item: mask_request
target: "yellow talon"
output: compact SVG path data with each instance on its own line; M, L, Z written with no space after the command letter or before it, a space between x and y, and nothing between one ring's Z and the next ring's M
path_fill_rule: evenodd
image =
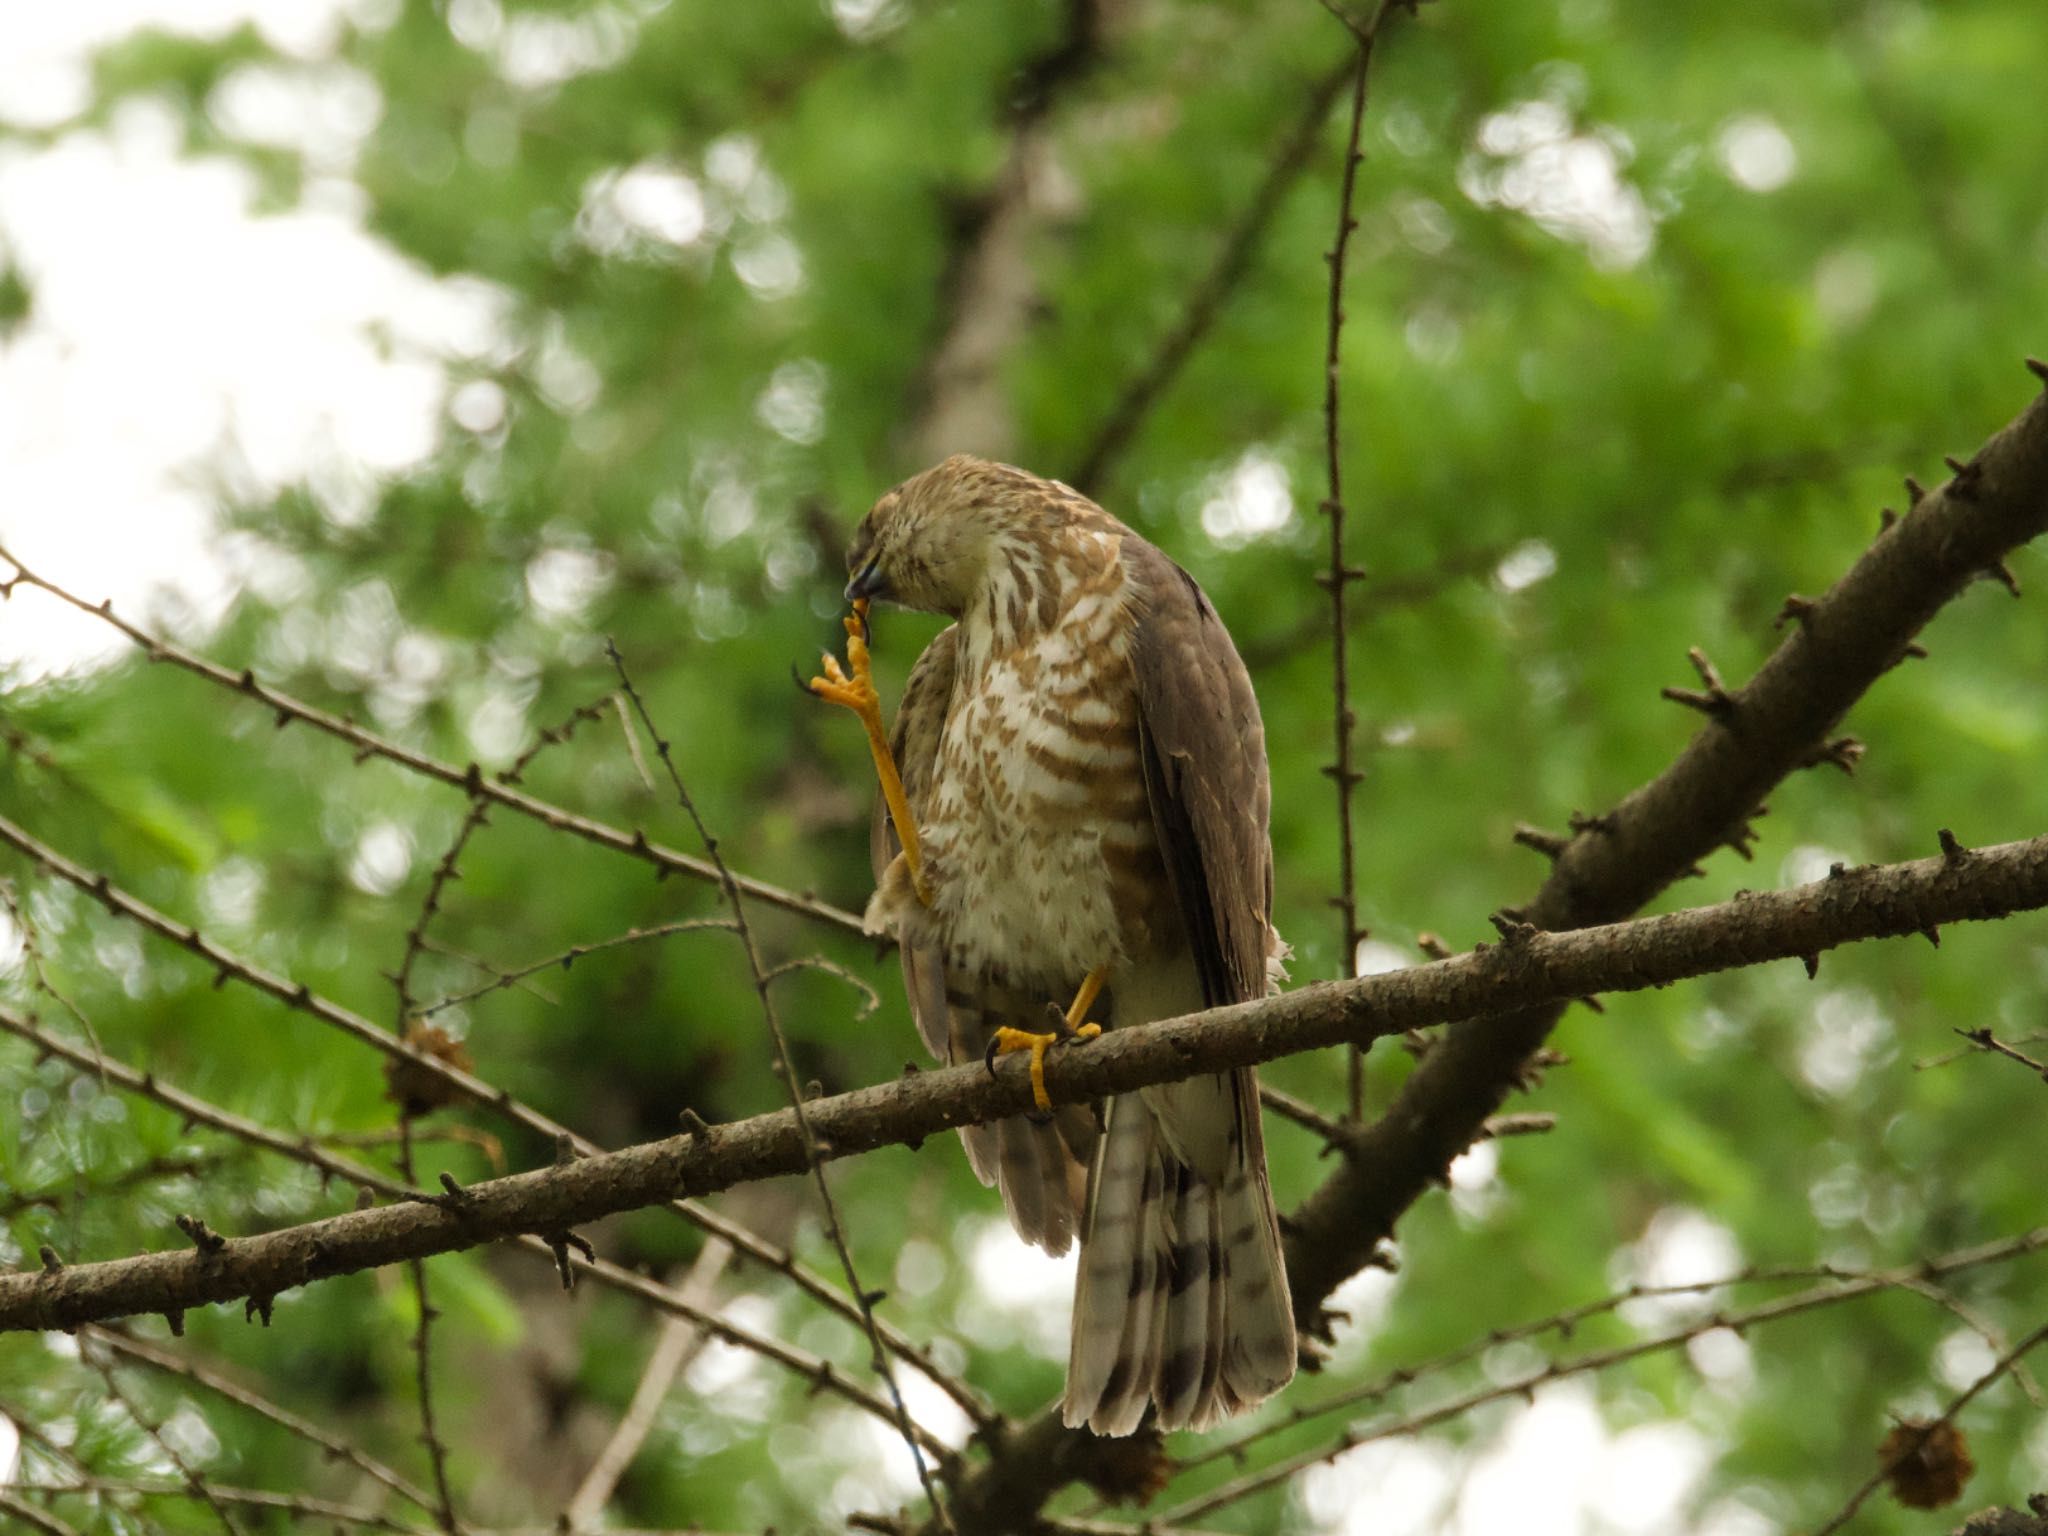
M866 640L868 599L855 599L851 614L845 619L847 664L844 669L834 655L827 653L822 656L823 675L812 679L807 686L814 695L852 711L863 724L876 766L884 799L901 844L915 893L921 903L929 907L932 897L923 875L920 848L916 828L882 720L879 695L873 683L870 656Z
M1042 1112L1050 1111L1053 1106L1045 1085L1044 1066L1046 1052L1053 1044L1094 1038L1102 1033L1100 1026L1092 1023L1066 1034L1051 1032L1039 1033L1002 1026L996 1031L986 1055L991 1068L996 1057L1027 1050L1030 1054L1030 1074L1035 1105Z
M1003 1026L998 1028L988 1047L985 1058L991 1069L996 1057L1023 1051L1030 1052L1030 1072L1035 1104L1040 1112L1051 1111L1052 1104L1045 1085L1044 1062L1046 1051L1055 1044L1093 1039L1102 1034L1100 1024L1081 1022L1104 986L1108 966L1097 966L1084 980L1073 1003L1063 1016L1061 1031L1040 1033Z

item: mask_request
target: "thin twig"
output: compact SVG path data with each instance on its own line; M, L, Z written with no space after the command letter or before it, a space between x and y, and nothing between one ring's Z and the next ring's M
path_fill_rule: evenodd
M160 639L116 614L110 602L93 604L40 575L0 546L0 556L18 572L7 584L26 583L113 627L142 649L150 661L173 665L230 692L257 702L285 723L304 723L351 746L358 758L379 757L416 774L483 797L552 828L665 870L715 884L719 877L713 864L654 844L640 831L628 832L552 804L486 777L478 765L458 768L380 737L352 721L316 708L259 681L249 668L237 673ZM746 875L731 876L746 895L857 936L864 936L861 917L806 895L791 892Z
M80 1536L76 1529L52 1514L16 1496L5 1488L0 1488L0 1512L10 1515L22 1521L30 1528L47 1536ZM31 1489L35 1485L20 1485Z
M101 1053L101 1046L91 1021L78 1005L51 981L42 957L36 926L29 916L11 880L0 880L0 902L18 933L34 988L54 1001L77 1022L97 1056Z
M392 980L397 997L398 1031L402 1035L410 1019L420 1015L409 988L415 964L427 945L427 930L438 912L447 885L459 878L459 861L471 838L486 824L491 803L479 789L470 789L468 810L428 882L416 920L407 933L404 953ZM509 767L495 776L500 783L508 786L517 784L538 756L550 747L568 741L580 723L604 718L611 694L593 704L580 705L559 725L543 729Z
M118 1381L111 1363L104 1358L95 1360L81 1351L102 1377L109 1393L121 1406L127 1416L153 1443L174 1468L195 1497L204 1502L213 1512L228 1536L243 1536L241 1529L222 1502L217 1500L203 1478L161 1432L160 1427L147 1418Z
M96 1345L136 1363L195 1384L255 1414L316 1447L329 1459L341 1461L429 1513L433 1507L430 1495L395 1470L344 1439L212 1369L142 1339L115 1325L89 1325L82 1333Z
M288 1514L304 1520L334 1522L360 1528L403 1533L421 1533L423 1528L367 1508L303 1495L212 1484L211 1493L220 1503L244 1506ZM114 1479L87 1474L64 1484L43 1482L19 1485L28 1490L53 1495L86 1495L143 1499L193 1497L189 1488L172 1480Z
M1849 1522L1871 1494L1903 1464L1913 1458L1936 1430L1950 1423L1976 1397L2016 1367L2026 1354L2048 1340L2048 1324L2044 1324L2019 1342L1973 1383L1953 1399L1935 1420L1918 1426L1901 1438L1893 1453L1883 1458L1880 1468L1858 1488L1832 1518L1814 1532L1812 1536L1830 1536Z
M857 1303L872 1349L871 1366L883 1380L905 1443L910 1450L921 1487L942 1527L951 1532L951 1521L940 1498L874 1320L874 1296L862 1284L824 1168L823 1159L805 1107L804 1093L772 995L772 986L748 922L741 892L673 761L670 744L657 728L616 644L607 637L607 650L626 696L653 743L680 804L716 870L748 964L761 1013L771 1039L778 1076L782 1078L805 1150L805 1159L823 1205L827 1235L836 1252L847 1287Z
M1357 226L1353 205L1373 45L1386 2L1368 28L1353 28L1358 46L1353 64L1351 110L1341 179L1335 239L1326 257L1329 273L1323 404L1327 494L1320 507L1329 521L1329 569L1319 577L1330 601L1334 720L1334 761L1323 771L1335 781L1340 865L1338 891L1333 903L1340 917L1342 951L1341 974L1348 979L1357 976L1357 950L1363 936L1358 927L1352 805L1353 791L1360 777L1353 764L1352 747L1356 718L1350 702L1346 588L1365 573L1346 563L1342 473L1340 370L1346 263L1351 234ZM1347 1110L1350 1121L1362 1121L1364 1108L1364 1052L1354 1044L1347 1054Z
M1600 1372L1642 1357L1682 1347L1703 1334L1726 1328L1740 1333L1756 1326L1904 1285L1912 1278L1958 1271L2011 1259L2048 1247L2048 1227L2012 1239L1963 1251L1909 1267L1821 1285L1740 1311L1717 1310L1703 1318L1651 1338L1562 1360L1553 1360L1508 1380L1470 1391L1421 1412L1392 1419L1366 1429L1347 1429L1334 1443L1316 1447L1231 1482L1159 1514L1162 1521L1188 1520L1207 1515L1367 1443L1415 1433L1461 1417L1485 1404L1528 1395L1558 1380ZM1950 1415L2048 1335L2046 1327L2021 1344L1950 1409ZM1814 1536L1824 1536L1839 1525L1839 1520ZM1853 1501L1850 1512L1868 1492L1868 1487Z
M633 928L608 938L570 946L564 950L508 970L498 971L491 982L464 992L448 995L416 1009L415 1017L426 1018L446 1009L468 1003L497 991L513 986L542 971L558 968L566 971L586 956L609 949L668 937L683 933L705 931L734 931L730 919L704 918L667 923L647 928Z
M438 1432L433 1389L431 1342L431 1325L438 1315L432 1305L426 1260L416 1257L408 1261L407 1267L417 1309L412 1348L415 1358L415 1383L421 1430L420 1439L427 1452L435 1491L434 1512L439 1529L451 1536L457 1536L461 1529L454 1506L447 1468L447 1449ZM417 1187L410 1112L400 1104L398 1168L406 1185Z
M663 1320L647 1363L627 1407L607 1441L564 1508L559 1522L565 1535L594 1528L611 1499L618 1482L640 1452L677 1377L688 1367L707 1337L701 1325L672 1314ZM718 1281L734 1251L724 1241L713 1239L703 1245L679 1294L700 1306L709 1306Z
M1348 55L1344 62L1317 80L1244 210L1224 240L1209 268L1189 293L1177 319L1140 372L1128 382L1066 481L1088 494L1096 495L1106 474L1127 449L1144 422L1247 275L1256 250L1291 189L1309 163L1320 129L1342 87L1352 77L1353 65Z
M85 869L0 815L0 839L100 902L107 910L200 957L222 978L237 980L343 1032L387 1056L406 1063L554 1145L567 1136L575 1151L587 1157L603 1151L598 1145L467 1070L405 1043L363 1016L235 954L194 928L164 915L101 875ZM807 1294L858 1326L864 1315L851 1298L782 1249L696 1200L668 1201L668 1207L708 1233L732 1243L742 1254L788 1278ZM981 1429L992 1425L996 1417L980 1394L936 1363L928 1348L911 1340L892 1325L876 1320L887 1345L943 1389Z
M239 1116L111 1058L105 1060L108 1081L120 1090L157 1102L191 1123L219 1131L406 1205L430 1209L435 1198L367 1166L325 1151L309 1139L297 1139ZM658 1283L604 1260L571 1258L576 1273L698 1325L719 1341L753 1352L893 1425L892 1407L818 1358L712 1313ZM823 1288L823 1282L793 1261L789 1254L733 1223L709 1212L705 1226L777 1273ZM0 1031L14 1035L83 1072L93 1071L93 1058L88 1052L0 1004ZM950 1394L979 1426L995 1423L994 1414L980 1398L950 1374L922 1363L929 1355L921 1347L892 1341L890 1347ZM553 1266L558 1262L552 1245L543 1238L527 1232L516 1238L520 1246ZM431 1512L432 1498L407 1484L404 1493ZM927 1442L936 1455L946 1448L933 1437ZM838 1292L824 1289L824 1297L838 1299ZM193 1378L227 1391L195 1373Z

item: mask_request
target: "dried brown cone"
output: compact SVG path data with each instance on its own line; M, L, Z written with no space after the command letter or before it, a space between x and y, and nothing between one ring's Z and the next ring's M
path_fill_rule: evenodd
M1149 1423L1128 1437L1101 1440L1098 1444L1104 1454L1092 1465L1087 1481L1095 1493L1112 1503L1146 1503L1163 1489L1174 1471L1174 1462L1166 1453L1160 1433Z
M464 1096L448 1079L414 1062L394 1057L386 1064L387 1097L397 1103L406 1117L415 1118L458 1101ZM466 1072L472 1069L472 1059L463 1042L438 1026L416 1018L408 1023L402 1039L414 1050Z
M1878 1452L1894 1497L1904 1506L1917 1509L1941 1508L1957 1500L1975 1469L1964 1435L1951 1422L1934 1423L1910 1419L1902 1421L1888 1434Z

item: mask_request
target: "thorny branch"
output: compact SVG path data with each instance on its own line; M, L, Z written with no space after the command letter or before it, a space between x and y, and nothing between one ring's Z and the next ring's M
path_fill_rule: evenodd
M382 758L414 773L472 794L559 831L645 862L660 871L717 884L717 871L711 863L652 843L643 830L625 831L550 803L486 776L476 763L461 769L392 742L346 718L324 711L262 683L249 668L237 673L156 637L116 613L111 602L92 603L33 571L2 547L0 555L17 573L0 584L1 589L24 583L108 624L141 648L150 661L169 664L254 701L273 712L281 724L304 723L353 747L357 759ZM859 917L815 898L791 892L744 875L733 876L745 895L857 936L863 932Z
M1801 957L1862 939L1919 934L1943 923L1991 919L2048 905L2048 835L2029 841L1895 865L1844 869L1810 885L1636 921L1556 933L1513 927L1504 941L1434 964L1320 986L1112 1033L1048 1062L1046 1083L1055 1102L1079 1102L1504 1009L1548 1006L1590 993L1641 990L1713 971ZM810 1168L814 1158L838 1158L1028 1111L1033 1095L1025 1062L1003 1062L991 1073L978 1064L934 1070L804 1104L801 1126L794 1108L472 1186L444 1198L414 1199L220 1243L210 1251L180 1250L0 1277L0 1330L57 1327L277 1293L290 1286L515 1236L563 1231L612 1213L663 1203L679 1188L697 1194ZM30 1034L35 1024L0 1006L0 1029Z
M1520 917L1540 929L1561 930L1617 920L1636 909L1738 833L1772 787L1802 766L1864 692L1908 653L1916 634L1956 595L2048 527L2048 395L2040 395L1945 485L1917 496L1906 516L1887 520L1878 539L1822 599L1801 599L1785 638L1757 675L1737 693L1730 721L1708 720L1667 771L1600 816L1575 817L1571 836L1555 838L1553 873ZM1381 1118L1363 1126L1338 1167L1284 1222L1289 1279L1299 1325L1311 1338L1328 1336L1327 1299L1343 1282L1373 1262L1400 1216L1439 1180L1523 1076L1569 999L1557 999L1464 1022L1436 1041ZM956 1507L987 1508L989 1530L1023 1529L1062 1484L1091 1477L1102 1466L1100 1444L1063 1429L1054 1409L1023 1425L956 1493ZM1038 1475L1020 1478L1009 1463L1021 1455L1034 1460ZM2033 368L2048 385L2048 367Z
M1257 248L1290 191L1309 164L1322 127L1344 85L1353 78L1355 67L1351 53L1315 82L1241 216L1225 238L1210 267L1186 297L1180 315L1140 372L1130 380L1105 416L1103 424L1065 479L1086 494L1098 495L1103 482L1249 272Z
M1340 378L1346 263L1351 236L1357 225L1353 206L1373 47L1391 0L1383 0L1370 26L1353 28L1356 40L1350 119L1342 167L1335 238L1326 258L1329 274L1323 404L1327 494L1319 506L1329 524L1328 570L1317 577L1329 599L1333 680L1334 760L1323 769L1335 785L1339 851L1339 883L1333 903L1340 918L1341 974L1348 978L1357 975L1357 951L1363 936L1359 930L1352 816L1353 792L1361 776L1353 765L1352 750L1356 718L1350 700L1346 588L1365 573L1346 562L1345 507L1343 499ZM1352 1122L1363 1118L1363 1051L1354 1045L1347 1054L1347 1112ZM1336 12L1348 27L1354 24L1340 12Z
M1878 1471L1859 1487L1829 1521L1815 1531L1814 1536L1830 1536L1849 1522L1872 1492L1916 1454L1937 1429L1950 1423L1975 1398L2017 1367L2026 1355L2048 1340L2048 1323L2024 1338L1996 1362L1977 1380L1951 1400L1939 1417L1905 1436L1894 1451L1883 1459Z
M670 743L660 732L615 643L608 639L605 646L629 703L651 739L676 796L719 876L723 892L749 969L756 997L774 1052L774 1068L784 1084L806 1164L823 1206L826 1231L838 1259L848 1290L854 1298L872 1350L871 1367L882 1379L923 1491L940 1526L950 1531L952 1525L938 1494L876 1323L875 1306L881 1293L871 1293L862 1284L829 1183L818 1138L806 1111L804 1093L772 993L772 978L765 969L747 917L744 901L711 833L673 761Z
M1809 1289L1740 1310L1717 1308L1704 1317L1646 1339L1543 1364L1513 1377L1455 1397L1417 1413L1399 1416L1366 1429L1348 1428L1331 1443L1312 1448L1162 1512L1162 1521L1183 1521L1206 1515L1367 1443L1410 1434L1462 1416L1487 1403L1526 1396L1547 1385L1574 1376L1596 1373L1644 1356L1680 1348L1701 1335L1723 1329L1741 1334L1757 1326L1893 1288L1907 1288L1916 1277L1951 1274L1993 1263L2004 1262L2048 1248L2048 1228L2039 1228L2018 1237L1934 1258L1910 1266L1848 1279L1831 1279ZM2025 1352L2048 1337L2047 1327L2022 1343L1953 1407L1951 1413L2007 1369ZM1326 1405L1332 1410L1356 1399L1346 1395Z
M557 1146L565 1137L576 1154L589 1156L603 1149L470 1072L400 1040L362 1016L233 954L195 929L168 917L100 875L86 870L1 816L0 841L11 845L51 873L93 896L108 910L199 956L222 977L235 979L344 1032ZM818 1301L858 1325L862 1315L849 1297L781 1249L697 1201L685 1199L667 1202L678 1214L794 1283ZM877 1320L887 1346L942 1388L979 1426L991 1423L992 1413L978 1394L936 1364L927 1348ZM376 1187L380 1181L348 1175ZM9 1027L0 1014L0 1029Z
M376 1170L324 1150L311 1138L294 1138L234 1114L161 1080L109 1059L103 1063L107 1081L121 1090L158 1103L186 1120L311 1167L324 1175L400 1202L429 1203L435 1199ZM713 1338L759 1355L893 1424L890 1408L824 1361L720 1316L680 1294L617 1265L594 1259L571 1257L573 1272L701 1327ZM84 1073L97 1070L90 1052L49 1032L34 1020L0 1004L0 1032L11 1033ZM741 1227L707 1212L710 1227L724 1240L778 1272L816 1280L781 1251L766 1244ZM943 1389L963 1395L980 1425L992 1420L983 1402L935 1367L926 1373ZM521 1247L553 1266L559 1262L550 1241L531 1232L518 1238ZM183 1330L183 1307L163 1309L174 1335ZM926 1370L918 1355L892 1343L899 1355ZM269 1300L275 1293L256 1291L250 1300ZM943 1444L929 1439L927 1448L943 1454ZM433 1506L423 1493L418 1500L425 1509Z

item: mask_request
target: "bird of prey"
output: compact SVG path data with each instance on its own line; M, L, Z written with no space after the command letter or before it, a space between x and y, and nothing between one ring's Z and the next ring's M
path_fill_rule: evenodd
M1265 1398L1294 1374L1297 1347L1252 1069L1153 1087L1094 1106L1049 1103L1042 1070L1047 1046L1099 1034L1090 1010L1115 1028L1265 996L1285 954L1271 925L1270 789L1261 720L1248 675L1222 623L1195 579L1122 523L1070 487L1008 466L957 455L888 491L860 523L849 552L848 666L829 655L812 691L862 716L883 784L871 848L878 882L867 923L898 938L910 1007L927 1046L948 1063L1028 1049L1039 1113L962 1130L973 1171L999 1190L1018 1235L1056 1255L1081 1242L1063 1420L1105 1435L1130 1434L1152 1410L1158 1429L1202 1428ZM891 737L884 734L865 641L871 599L952 617L913 668Z

